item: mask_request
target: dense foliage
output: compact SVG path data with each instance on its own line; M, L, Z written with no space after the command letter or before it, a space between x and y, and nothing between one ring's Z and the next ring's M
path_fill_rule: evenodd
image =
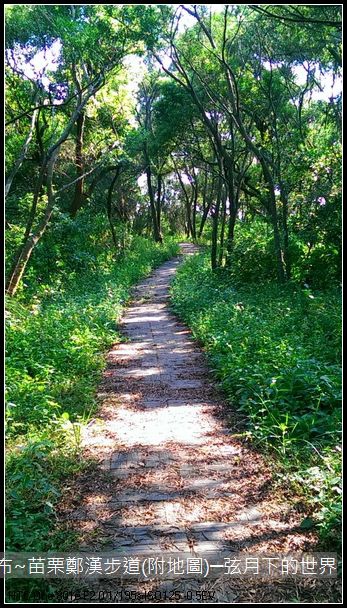
M246 436L256 445L270 452L276 452L283 464L282 475L293 489L295 481L312 506L312 521L318 525L322 537L334 543L338 540L341 520L341 364L341 299L339 291L335 288L319 292L293 283L284 289L272 281L263 282L255 281L257 268L251 282L248 266L244 275L240 269L243 251L236 262L238 281L237 286L228 272L214 273L210 270L206 253L189 260L179 270L172 289L173 308L192 328L194 336L204 344L214 370L230 400L231 406L246 416ZM258 251L261 260L261 239Z
M97 409L96 388L105 364L104 354L107 347L119 340L117 324L121 311L129 296L129 288L154 267L173 255L178 249L175 240L169 238L162 247L141 237L136 237L115 264L109 249L108 255L88 249L80 243L80 259L84 261L84 269L75 262L71 251L69 260L65 259L65 269L69 268L68 261L76 266L72 278L63 285L65 289L43 286L41 296L32 297L29 302L9 301L7 311L7 433L8 437L7 482L8 497L7 508L8 533L7 538L8 548L14 550L22 548L48 550L54 544L59 547L65 538L51 539L50 533L54 519L54 511L61 494L60 485L68 476L86 466L78 457L82 430ZM89 267L88 257L93 260L93 267ZM37 272L43 271L39 263Z

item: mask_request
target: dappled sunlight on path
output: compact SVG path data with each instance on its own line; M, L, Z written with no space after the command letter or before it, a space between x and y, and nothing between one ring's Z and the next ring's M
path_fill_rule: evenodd
M79 503L68 515L78 530L87 533L87 545L95 550L112 550L124 555L138 555L148 552L179 551L204 556L209 552L256 551L269 555L278 552L301 550L315 540L312 533L298 529L303 514L277 498L272 486L271 477L262 457L235 436L226 424L225 404L214 383L202 352L194 342L189 331L172 314L167 306L169 284L181 259L176 258L164 264L136 288L132 302L123 316L121 329L126 341L113 347L108 354L108 363L99 391L101 406L98 419L89 424L84 439L86 454L96 456L100 463L99 472L107 476L93 485L93 479L82 488ZM195 246L183 244L182 251L186 256L196 251ZM229 600L236 596L223 582L224 597Z

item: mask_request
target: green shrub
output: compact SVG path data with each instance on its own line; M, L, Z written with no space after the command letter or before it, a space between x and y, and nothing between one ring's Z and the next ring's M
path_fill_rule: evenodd
M273 239L273 232L270 224L261 218L253 218L252 221L237 221L235 229L235 234L232 252L231 265L227 272L233 279L233 285L276 280L276 274L275 255ZM339 286L341 279L341 249L338 244L326 242L322 239L321 243L315 243L312 249L308 249L307 240L314 240L312 235L290 226L289 233L289 253L291 265L291 279L296 282L306 283L313 289L324 289L334 286ZM211 228L209 224L200 242L207 244L210 237Z
M317 293L293 284L282 287L272 282L234 286L233 275L225 271L214 273L209 269L209 259L205 253L190 259L179 269L172 287L172 307L191 327L195 336L204 343L216 374L234 407L245 413L248 418L248 434L255 444L276 452L285 465L308 476L318 469L322 481L315 493L313 484L310 499L316 513L317 524L321 527L322 535L328 536L338 525L340 451L336 448L340 441L341 415L341 297L337 289Z

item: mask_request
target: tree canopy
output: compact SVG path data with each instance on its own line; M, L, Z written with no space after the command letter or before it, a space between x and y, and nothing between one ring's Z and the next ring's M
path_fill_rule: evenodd
M340 243L327 227L339 221L341 95L332 88L330 95L327 82L337 83L340 77L341 10L339 6L225 5L224 10L212 11L205 5L125 5L9 5L6 11L6 99L7 151L6 158L9 241L8 294L15 294L39 240L56 225L54 208L75 218L79 211L96 204L97 213L106 211L114 246L118 249L115 223L129 222L153 233L155 241L162 241L161 222L179 217L180 227L195 238L212 222L211 266L231 266L234 234L240 220L256 215L261 216L273 232L273 262L279 282L310 272L310 262L318 263L317 245L322 256L329 255L331 264L339 265ZM147 197L137 184L140 176L146 176ZM138 69L144 76L131 88L131 80ZM302 249L301 261L294 253L294 243ZM143 220L131 200L137 197ZM307 238L315 230L324 242L317 243L317 235ZM126 181L129 197L120 184ZM305 269L296 267L305 260Z

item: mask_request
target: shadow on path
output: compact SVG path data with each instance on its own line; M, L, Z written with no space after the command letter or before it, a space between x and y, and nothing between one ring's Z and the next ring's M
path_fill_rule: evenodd
M203 556L216 553L230 556L230 552L241 551L270 555L309 549L315 542L314 533L298 528L304 516L278 497L272 485L271 476L263 457L232 436L223 419L224 404L208 371L203 353L194 342L188 329L172 315L167 306L169 284L182 258L176 258L165 263L135 289L133 301L123 316L121 328L125 341L114 346L108 354L108 363L99 392L102 404L99 416L104 423L91 423L84 439L85 448L100 461L99 479L89 478L79 489L79 505L65 515L88 539L88 547L94 550L112 551L122 556L162 553L171 551ZM261 601L260 597L295 598L295 585L291 582L277 582L277 592L270 582L226 582L222 577L219 582L219 601L234 601L243 597L245 601ZM200 584L199 589L216 588L216 583L194 580L190 585ZM182 255L195 254L197 247L182 243ZM164 590L166 582L151 581L152 587ZM175 580L175 588L183 590L188 582ZM252 599L252 589L258 589L259 596ZM115 588L117 583L108 581L107 585Z

